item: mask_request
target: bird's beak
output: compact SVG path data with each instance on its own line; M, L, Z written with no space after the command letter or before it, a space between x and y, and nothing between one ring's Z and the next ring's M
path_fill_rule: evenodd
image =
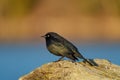
M44 38L47 36L43 35L45 36L40 36Z

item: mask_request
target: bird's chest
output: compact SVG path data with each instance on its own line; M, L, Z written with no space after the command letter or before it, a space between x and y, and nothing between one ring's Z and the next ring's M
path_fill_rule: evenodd
M68 53L69 51L63 44L59 43L52 43L47 46L49 47L47 47L50 52L54 54L59 56L65 54L63 53Z

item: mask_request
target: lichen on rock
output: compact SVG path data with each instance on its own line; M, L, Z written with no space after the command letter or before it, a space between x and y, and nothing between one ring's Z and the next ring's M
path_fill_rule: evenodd
M113 64L107 60L103 59L94 59L94 61L99 65L97 66L90 66L90 65L83 62L73 62L65 60L57 62L53 62L46 64L42 65L42 66L34 70L28 74L19 78L19 80L120 80L120 66Z

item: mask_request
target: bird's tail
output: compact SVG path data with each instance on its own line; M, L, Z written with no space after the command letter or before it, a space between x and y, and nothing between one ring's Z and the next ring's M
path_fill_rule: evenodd
M74 54L75 56L80 58L83 59L84 59L84 61L88 63L92 66L95 66L95 64L81 55L82 54L78 52Z
M83 57L84 61L88 63L92 66L94 66L96 65L87 59Z

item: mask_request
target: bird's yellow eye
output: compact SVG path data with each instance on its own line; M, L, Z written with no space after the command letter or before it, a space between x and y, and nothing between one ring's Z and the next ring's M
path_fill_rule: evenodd
M47 36L48 37L50 37L49 33Z

